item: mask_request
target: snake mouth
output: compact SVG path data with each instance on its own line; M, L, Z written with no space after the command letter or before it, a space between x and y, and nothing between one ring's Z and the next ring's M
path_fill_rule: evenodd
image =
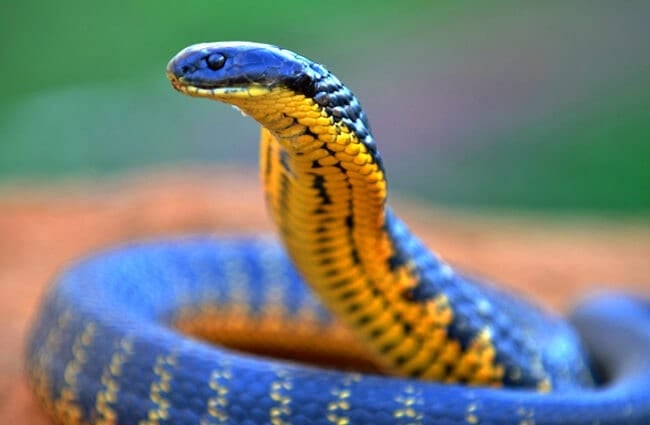
M269 93L272 89L266 86L255 84L228 86L213 87L189 82L185 78L176 76L173 72L168 72L167 77L174 89L183 94L194 97L209 98L219 100L224 100L228 98L257 97Z

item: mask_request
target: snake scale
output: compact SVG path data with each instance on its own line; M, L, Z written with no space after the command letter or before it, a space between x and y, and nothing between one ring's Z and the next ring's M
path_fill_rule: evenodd
M27 371L34 391L57 424L250 424L424 424L449 425L650 424L650 306L646 301L622 295L600 296L580 306L566 321L452 267L428 250L386 204L386 174L363 108L351 92L324 67L290 51L265 44L243 42L201 43L184 49L170 61L166 71L174 89L191 96L219 100L235 107L261 124L261 172L267 203L283 244L269 237L189 237L166 241L135 243L93 255L64 271L46 295L30 334L26 357Z

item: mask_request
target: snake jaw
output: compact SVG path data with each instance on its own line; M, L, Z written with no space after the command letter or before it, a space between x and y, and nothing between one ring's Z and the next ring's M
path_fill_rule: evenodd
M188 84L172 75L168 74L172 87L181 93L193 97L207 98L228 103L235 98L248 98L261 96L269 93L271 89L263 86L235 87L204 88Z

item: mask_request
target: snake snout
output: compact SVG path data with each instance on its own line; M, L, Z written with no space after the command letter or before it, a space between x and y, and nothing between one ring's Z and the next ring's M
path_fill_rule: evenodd
M166 69L167 75L174 88L181 89L191 87L206 89L212 89L224 86L224 82L228 80L228 71L224 68L228 61L228 56L214 45L204 43L191 46L181 51L170 60Z

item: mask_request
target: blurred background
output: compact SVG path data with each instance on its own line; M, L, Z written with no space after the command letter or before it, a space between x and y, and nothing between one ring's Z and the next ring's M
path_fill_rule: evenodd
M261 41L285 46L329 67L357 94L366 110L385 160L394 193L441 205L471 209L498 209L621 217L650 215L650 56L648 52L650 3L643 1L530 3L524 6L510 1L480 5L466 1L363 2L333 1L319 3L293 1L261 3L207 0L183 3L143 0L136 2L92 2L70 0L59 2L10 2L3 5L0 19L3 90L0 96L0 182L89 179L149 168L177 169L191 165L257 167L257 124L224 106L181 96L170 89L163 72L169 58L186 45L202 41L235 40Z

